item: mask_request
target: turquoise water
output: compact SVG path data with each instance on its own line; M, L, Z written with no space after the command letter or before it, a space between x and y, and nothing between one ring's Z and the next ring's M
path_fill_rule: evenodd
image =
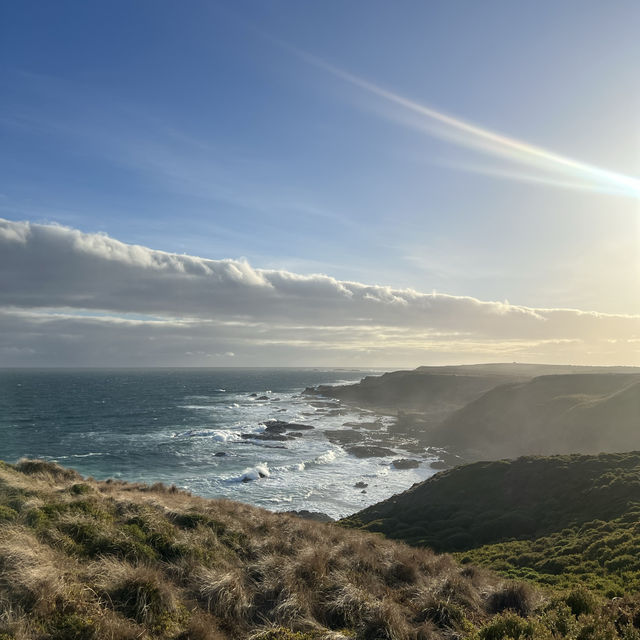
M230 498L276 510L303 509L323 511L335 517L346 515L404 489L434 473L427 465L411 470L395 470L388 459L357 459L327 440L324 431L341 428L344 422L371 420L371 416L354 408L341 407L338 403L318 403L317 398L301 395L306 386L356 381L374 372L306 369L180 369L128 370L0 370L0 458L12 462L24 456L53 460L99 479L114 477L128 480L174 484L204 496ZM300 422L315 427L293 441L273 442L250 439L251 434L261 434L268 419ZM356 481L368 482L366 494L353 487Z

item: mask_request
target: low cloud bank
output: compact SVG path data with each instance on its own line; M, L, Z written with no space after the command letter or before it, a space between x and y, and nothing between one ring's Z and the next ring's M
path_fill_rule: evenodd
M88 234L62 226L0 220L0 362L9 365L32 364L146 364L295 364L376 365L462 360L496 359L489 354L510 359L640 364L640 316L613 315L567 309L539 309L436 293L431 294L338 280L325 275L301 275L285 271L255 269L244 261L212 260L173 254L124 243L102 234Z

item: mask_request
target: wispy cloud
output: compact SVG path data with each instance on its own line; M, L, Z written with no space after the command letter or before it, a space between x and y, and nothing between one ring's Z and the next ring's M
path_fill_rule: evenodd
M593 165L477 125L422 104L331 64L321 58L276 39L268 38L273 42L293 53L304 61L397 108L387 114L389 118L424 133L448 140L460 146L480 151L533 169L536 173L530 175L520 172L492 170L491 174L502 178L537 182L570 189L582 189L640 199L640 179ZM475 171L474 167L468 164L457 167L464 170ZM486 169L479 173L489 173Z

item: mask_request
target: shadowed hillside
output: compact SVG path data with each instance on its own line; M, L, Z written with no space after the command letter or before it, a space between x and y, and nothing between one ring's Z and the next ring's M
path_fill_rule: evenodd
M469 375L429 371L416 370L412 371L396 371L377 376L367 376L358 384L333 386L326 385L317 387L316 392L324 396L334 398L363 407L394 413L398 410L425 413L434 418L442 418L498 385L513 381L513 377L496 374L473 374Z
M493 459L534 454L546 455L576 452L591 453L640 449L640 375L609 374L567 375L542 376L525 383L505 385L493 389L450 416L429 434L430 443L441 446L449 446L460 452L468 459Z
M307 391L363 407L397 415L395 423L388 428L390 438L384 446L393 446L393 438L411 438L417 453L436 447L466 461L508 458L523 455L548 455L564 453L598 453L602 451L624 451L640 449L640 370L629 367L581 367L546 365L530 365L513 363L451 367L424 367L411 371L398 371L364 379L355 385L323 386Z
M547 365L512 363L445 366L423 366L413 370L389 372L379 376L367 376L358 383L346 385L322 385L314 389L306 390L366 407L394 412L398 410L424 412L444 415L453 410L463 406L487 391L505 383L525 382L539 376L554 375L599 374L605 375L616 374L640 375L640 369L631 367L590 367L563 365Z
M640 588L640 452L590 456L581 455L521 458L513 461L481 462L459 467L439 474L405 492L362 511L341 522L345 525L383 533L387 536L418 546L427 546L440 551L459 552L460 559L490 566L512 576L565 586L578 583L589 583L593 588L617 595Z

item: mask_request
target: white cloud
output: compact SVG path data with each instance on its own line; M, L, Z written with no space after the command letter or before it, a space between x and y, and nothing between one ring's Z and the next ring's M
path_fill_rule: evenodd
M613 315L567 309L538 309L477 299L336 280L326 275L301 275L281 270L258 270L244 261L207 259L166 253L135 245L128 245L103 234L87 234L66 227L0 220L0 320L2 357L6 364L182 364L188 351L188 364L199 354L206 354L207 364L216 359L245 364L333 364L366 363L417 364L446 353L446 359L490 358L489 354L551 361L639 363L640 316Z

